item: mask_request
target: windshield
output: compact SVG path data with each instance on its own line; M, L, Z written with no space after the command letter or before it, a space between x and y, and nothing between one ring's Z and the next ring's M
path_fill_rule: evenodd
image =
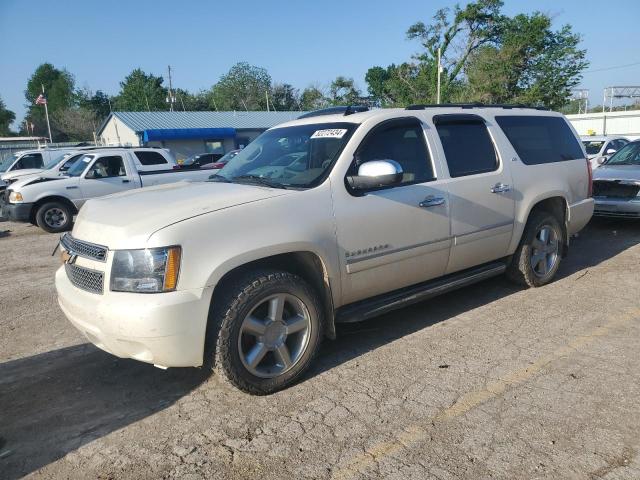
M350 123L323 123L277 128L265 132L243 149L220 170L221 171L210 180L268 184L275 187L309 188L318 184L324 177L346 144L357 125Z
M1 163L0 161L0 172L6 172L11 165L17 160L18 156L17 154L14 154L10 156L5 158Z
M604 164L609 165L636 165L640 166L640 142L633 142L626 145L617 152L610 157Z
M66 175L72 177L79 177L85 170L94 157L93 155L83 155L79 160L75 162L73 166L67 170Z
M599 153L604 143L604 141L583 141L583 144L585 148L587 155L595 155Z
M67 158L71 156L71 153L64 153L56 155L52 155L51 159L45 164L43 168L46 169L50 169L56 166L63 158Z
M226 163L236 156L242 151L240 150L232 150L221 157L217 162L218 163Z

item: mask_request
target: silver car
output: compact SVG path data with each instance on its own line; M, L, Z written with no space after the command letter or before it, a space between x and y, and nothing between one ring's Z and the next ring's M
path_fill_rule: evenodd
M600 216L615 217L640 218L640 141L635 141L627 144L612 156L593 173L593 195L595 202L595 208L594 215Z
M620 136L602 135L597 136L581 136L581 140L585 149L587 155L587 159L590 161L593 171L607 160L612 155L625 146L630 141L626 138Z

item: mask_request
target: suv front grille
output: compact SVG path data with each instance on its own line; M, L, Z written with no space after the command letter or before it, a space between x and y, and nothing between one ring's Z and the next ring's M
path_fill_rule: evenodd
M103 272L89 269L72 264L66 263L65 266L66 274L73 285L79 288L92 293L103 294L104 275Z
M61 243L65 250L76 255L95 260L105 262L107 253L107 247L90 243L75 239L70 234L66 233L61 238Z

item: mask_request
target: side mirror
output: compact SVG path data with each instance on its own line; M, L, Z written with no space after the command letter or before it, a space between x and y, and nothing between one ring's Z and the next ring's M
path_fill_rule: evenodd
M609 149L608 148L605 154L608 155L612 155L617 152L617 150L612 148Z
M100 177L96 176L96 171L94 170L90 170L86 173L85 178L86 179L95 179Z
M600 166L601 165L608 159L606 157L602 156L603 157L599 157L597 158L597 162Z
M403 174L402 166L397 162L393 160L375 160L361 164L358 170L358 175L347 177L347 181L352 188L358 190L363 190L373 188L397 185L402 182Z

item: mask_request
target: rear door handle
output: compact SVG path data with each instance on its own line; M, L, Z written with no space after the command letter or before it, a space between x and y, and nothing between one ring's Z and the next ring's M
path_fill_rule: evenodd
M131 181L127 179L123 179L122 182L123 183L128 183Z
M511 189L510 185L502 183L497 183L491 188L491 192L494 193L500 193L509 192Z
M420 207L425 208L442 205L446 202L444 197L436 197L438 196L429 195L422 201L419 204Z

